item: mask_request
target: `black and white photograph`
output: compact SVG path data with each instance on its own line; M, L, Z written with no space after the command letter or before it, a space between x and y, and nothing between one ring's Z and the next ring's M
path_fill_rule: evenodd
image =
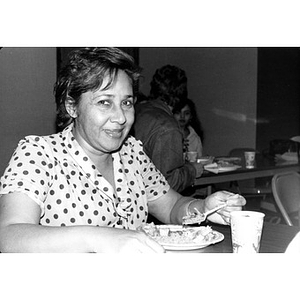
M164 281L169 286L182 282L184 292L171 291L172 299L183 298L205 289L198 281L205 280L207 297L219 283L217 294L237 300L248 292L224 291L229 283L222 280L227 273L237 281L231 285L240 286L251 279L261 282L267 276L273 278L286 272L287 265L298 266L300 250L300 45L297 11L282 7L276 0L273 4L240 6L237 1L232 1L237 10L226 15L225 2L216 1L217 7L210 5L196 8L187 2L184 10L173 11L171 2L160 9L159 3L141 5L135 1L123 2L114 5L72 2L77 14L71 14L70 6L62 7L54 1L53 5L47 3L41 13L35 13L36 19L26 17L25 25L15 24L7 17L1 23L8 29L0 40L0 158L0 261L6 261L7 279L16 276L10 267L11 262L18 266L17 278L25 276L30 269L56 277L61 294L65 298L64 274L70 272L71 282L77 286L83 273L92 277L83 283L94 286L90 290L77 293L78 299L94 297L97 278L112 279L107 289L123 298L142 297L152 280L162 288ZM267 300L294 296L293 289L276 293L268 279ZM125 278L131 283L138 280L136 292L126 292ZM25 4L21 4L14 18L20 20ZM294 285L296 277L292 276L287 285ZM27 292L31 283L21 283ZM249 269L245 280L240 272ZM213 15L204 18L206 8ZM70 18L64 19L65 8ZM163 288L165 298L169 291Z

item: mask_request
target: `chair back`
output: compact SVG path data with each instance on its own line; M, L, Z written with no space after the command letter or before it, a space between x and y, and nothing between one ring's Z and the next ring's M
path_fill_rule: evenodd
M286 223L290 226L294 225L291 219L290 214L296 214L298 221L299 226L300 206L300 174L296 172L292 171L286 173L274 175L272 179L272 190L275 201Z
M300 143L300 136L292 136L294 137L290 138L291 140L296 142Z

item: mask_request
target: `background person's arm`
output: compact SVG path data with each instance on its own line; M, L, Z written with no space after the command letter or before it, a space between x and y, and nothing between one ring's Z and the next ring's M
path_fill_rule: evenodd
M197 175L196 169L192 164L184 162L183 157L182 140L182 136L180 132L172 130L173 131L166 131L158 136L152 139L149 144L148 149L151 153L150 157L155 166L160 170L167 180L172 189L178 192L182 192L186 188L192 185Z

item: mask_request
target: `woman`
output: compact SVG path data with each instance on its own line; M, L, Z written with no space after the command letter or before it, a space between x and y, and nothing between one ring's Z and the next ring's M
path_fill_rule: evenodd
M202 143L203 133L200 122L197 117L196 110L194 102L190 99L185 99L177 104L173 110L174 117L178 122L183 134L185 143L184 142L185 152L197 152L198 157L203 157L203 148Z
M184 215L196 208L203 212L222 203L227 202L227 207L210 216L210 220L223 224L229 223L229 210L239 210L246 200L238 195L222 192L212 195L203 201L183 197L171 189L165 179L144 153L141 143L127 135L134 121L134 104L137 91L138 70L130 56L115 48L88 48L74 51L59 76L55 88L55 94L58 111L58 122L63 131L49 136L28 136L20 142L1 180L0 197L0 252L134 252L165 252L161 246L142 232L135 229L146 222L148 211L162 222L180 224Z

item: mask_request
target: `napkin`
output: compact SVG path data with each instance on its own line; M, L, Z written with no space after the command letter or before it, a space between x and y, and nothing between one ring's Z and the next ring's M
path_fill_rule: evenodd
M204 169L208 171L212 172L216 174L219 172L218 165L217 163L210 163L212 164L208 164L204 166Z
M298 161L298 157L297 152L286 152L281 155L279 154L276 155L276 159L278 160L293 161L297 162Z

